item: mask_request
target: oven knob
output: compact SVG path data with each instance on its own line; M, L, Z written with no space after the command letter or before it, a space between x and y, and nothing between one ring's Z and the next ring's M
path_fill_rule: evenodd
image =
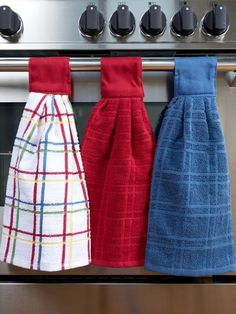
M90 37L96 36L100 34L101 34L104 29L105 23L104 18L101 12L99 12L96 5L88 5L86 9L81 16L79 23L80 29L83 35Z
M147 12L143 15L140 26L143 34L149 36L147 37L152 37L157 36L163 33L166 27L166 18L165 14L161 11L161 7L158 5L152 5Z
M204 18L203 23L203 29L202 27L203 32L211 36L219 36L225 34L229 27L229 18L227 10L227 7L223 5L216 5L212 11L208 12Z
M19 15L12 10L10 10L12 9L8 6L3 5L5 6L0 6L0 34L4 37L13 37L17 36L22 28L22 21Z
M172 26L172 31L179 36L188 36L193 34L197 26L197 17L195 13L193 11L192 7L188 5L184 5L180 10L180 11L175 14L172 20L171 28Z
M117 11L114 12L111 18L110 23L110 29L113 35L116 36L120 37L122 36L126 36L130 34L134 31L135 25L135 20L134 16L130 10L129 9L127 5L118 5Z

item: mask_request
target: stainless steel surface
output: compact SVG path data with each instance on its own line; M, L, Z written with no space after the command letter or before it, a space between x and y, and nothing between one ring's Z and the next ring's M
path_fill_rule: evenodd
M170 71L174 69L175 65L173 58L142 58L142 65L143 71ZM28 64L29 58L0 58L0 72L23 72L28 71ZM71 71L93 71L93 72L101 70L100 59L98 58L70 58L70 65ZM221 72L232 71L236 71L236 57L223 57L218 59L217 70Z
M234 76L230 82L230 86L232 87L236 87L236 76Z
M143 285L106 285L102 286L90 285L61 285L57 284L23 285L7 285L0 286L1 291L0 296L1 314L10 314L14 313L25 314L82 314L149 314L158 313L162 314L232 314L236 312L236 305L235 301L236 285Z
M210 38L201 33L201 21L204 16L212 7L212 1L200 0L189 0L188 2L193 8L198 18L198 24L197 29L193 36L186 38L177 38L171 34L170 27L170 21L173 16L180 8L182 1L178 0L159 0L158 3L161 7L167 18L167 28L163 36L154 39L154 40L146 38L141 34L139 24L144 13L148 8L148 1L138 0L128 0L124 1L129 7L135 17L136 23L136 28L133 34L123 39L116 38L110 33L109 26L109 20L116 8L119 1L115 0L95 0L93 1L104 15L106 26L102 35L95 40L90 40L81 35L78 24L79 19L89 1L79 0L46 0L34 1L30 0L4 1L0 0L0 5L8 5L21 16L24 26L24 32L17 43L12 43L3 38L0 38L0 50L40 50L44 49L49 50L57 49L72 50L88 50L92 49L97 50L118 50L122 49L133 50L165 50L169 49L176 50L190 50L195 49L201 52L204 49L236 49L236 37L235 33L236 25L236 4L235 0L223 0L219 2L226 5L229 9L230 23L230 28L226 35L222 38Z
M28 95L28 58L16 58L29 55L28 50L40 55L44 50L56 55L58 51L73 56L87 56L87 58L71 58L71 64L73 84L73 95L72 100L78 109L78 129L84 128L88 115L96 101L100 98L100 60L93 57L118 51L128 51L142 55L150 50L152 58L143 58L143 79L147 108L153 124L156 125L160 109L160 103L168 103L172 97L173 89L173 59L167 58L179 51L191 55L192 52L205 55L204 49L218 57L217 96L219 112L225 136L230 168L232 192L232 206L236 240L236 143L234 118L236 114L235 97L236 89L228 87L236 75L232 71L236 70L236 0L213 1L209 0L189 0L198 18L198 25L195 34L187 38L178 38L171 34L170 21L184 1L180 0L157 0L167 18L167 26L164 34L153 39L142 36L139 25L142 16L151 2L140 0L125 0L135 17L136 25L134 33L126 38L116 38L110 33L109 26L110 17L117 8L118 0L93 0L105 17L106 26L104 32L95 39L90 39L80 34L78 22L89 1L79 0L26 0L4 1L0 0L0 5L9 5L22 19L24 26L22 35L17 42L11 42L0 36L0 56L5 58L0 58L0 102L8 106L26 102ZM230 314L236 312L234 297L236 290L236 285L121 285L37 284L2 284L0 286L0 313L41 314L87 313L104 314L139 314L152 313L175 314ZM201 20L211 8L214 1L228 6L230 18L230 27L225 36L211 38L203 34L201 28ZM116 269L90 266L52 273L55 275L157 275L140 268ZM25 275L50 275L45 272L31 271L0 262L0 275ZM0 158L8 159L9 150L0 151ZM9 136L9 127L5 132L1 132L0 139ZM1 228L3 208L0 206L0 226ZM160 51L164 58L153 58L154 54L160 55Z

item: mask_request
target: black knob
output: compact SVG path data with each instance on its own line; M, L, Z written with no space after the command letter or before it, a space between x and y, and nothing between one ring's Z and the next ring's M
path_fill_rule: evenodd
M229 26L229 18L227 10L227 7L223 5L217 5L209 12L208 12L204 18L203 23L203 32L213 36L219 36L223 34L228 30Z
M0 9L0 31L1 35L6 36L12 36L14 35L20 30L21 26L21 19L18 14L13 11L9 6L1 6Z
M172 20L172 29L175 34L182 36L188 36L194 33L195 30L197 26L197 18L196 14L193 11L192 7L188 5L184 5L180 10L180 11L175 14Z
M143 15L140 26L141 30L144 35L153 36L157 36L161 34L165 30L166 26L166 18L165 14L161 11L161 7L158 5L152 5L147 12Z
M105 23L104 18L101 12L98 11L97 6L93 5L88 5L86 9L81 16L79 23L80 29L83 34L89 36L96 36L100 34L103 31Z
M133 31L135 27L135 20L134 15L130 11L127 5L118 5L117 11L114 12L111 18L110 22L110 26L111 32L115 35L122 36L126 36L133 32Z

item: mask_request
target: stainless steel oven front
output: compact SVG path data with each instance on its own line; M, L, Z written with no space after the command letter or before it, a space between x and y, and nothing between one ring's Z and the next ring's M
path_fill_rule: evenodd
M79 128L80 138L82 140L85 126L93 106L100 97L100 73L97 65L101 56L139 55L145 60L147 65L143 75L145 94L145 104L154 130L161 112L172 97L172 89L173 74L171 70L174 56L217 55L222 70L218 73L217 86L217 95L220 115L226 140L230 168L232 192L232 204L235 226L236 222L236 161L235 157L236 145L234 116L236 116L235 95L235 88L231 86L236 68L236 4L234 0L213 1L209 0L191 0L187 1L171 0L146 1L140 0L127 0L121 3L115 0L96 0L92 2L80 0L44 0L36 1L30 0L4 1L0 0L0 72L0 191L1 219L8 170L14 138L28 93L27 57L38 56L67 55L72 58L73 97L72 102ZM236 310L234 300L236 273L208 278L177 278L149 272L142 268L116 269L91 266L50 274L18 268L0 262L0 309L2 314L15 312L24 314L55 313L152 313L158 309L163 313L205 313L231 313ZM205 24L207 14L220 7L228 12L229 20L225 20L218 32ZM120 29L112 24L113 13L120 7L132 12L134 20L130 19L124 35ZM175 20L176 13L186 14L186 6L197 18L190 23L192 28L187 35ZM19 28L14 30L14 26L9 22L8 28L2 29L1 11L3 7L13 12ZM162 22L151 29L143 19L144 14L154 14L150 8L162 14ZM102 14L96 27L87 25L81 18L82 14L89 16L91 6L96 13ZM83 67L79 67L80 61L85 63ZM159 67L163 71L154 71Z

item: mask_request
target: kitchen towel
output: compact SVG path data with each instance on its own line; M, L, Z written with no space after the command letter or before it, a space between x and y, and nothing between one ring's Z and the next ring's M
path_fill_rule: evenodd
M101 80L102 98L96 105L89 119L82 144L82 154L85 170L91 209L92 264L113 267L123 267L142 266L144 262L147 230L148 206L152 166L155 144L153 133L146 112L143 101L142 71L141 58L137 57L121 57L117 58L101 58Z
M216 105L216 59L212 57L197 57L195 58L176 58L175 65L175 94L165 113L158 139L158 149L155 154L150 203L147 249L146 248L145 268L149 270L167 273L173 275L193 276L210 275L236 270L234 253L233 234L230 201L230 184L224 140Z
M13 148L6 193L0 254L2 261L22 267L31 269L49 271L57 271L90 264L90 235L89 204L83 167L81 159L80 148L71 104L69 100L71 89L71 83L69 59L65 57L50 57L48 58L32 58L29 62L30 93L21 119Z

